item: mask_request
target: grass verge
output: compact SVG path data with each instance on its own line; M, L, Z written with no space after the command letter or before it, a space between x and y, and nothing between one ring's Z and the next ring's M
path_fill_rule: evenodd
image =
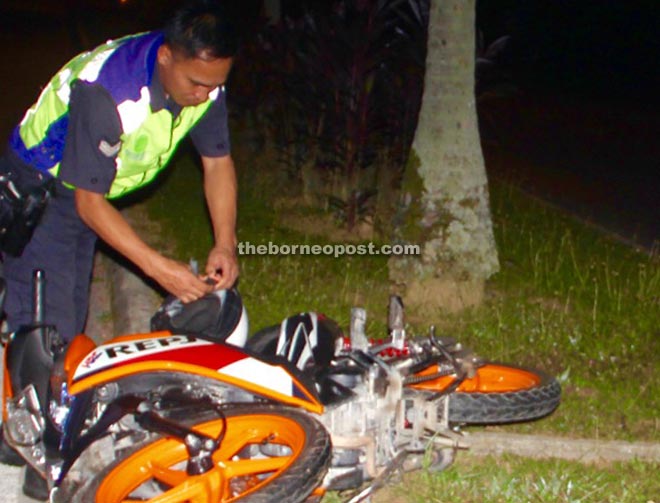
M659 465L638 462L618 463L604 466L584 465L579 463L556 460L531 460L509 455L497 457L478 457L463 453L449 469L440 473L422 471L405 476L398 484L386 488L374 498L374 503L447 503L459 501L467 503L527 503L531 502L564 503L641 503L657 502L660 486L656 476ZM333 499L327 497L327 503L331 503Z

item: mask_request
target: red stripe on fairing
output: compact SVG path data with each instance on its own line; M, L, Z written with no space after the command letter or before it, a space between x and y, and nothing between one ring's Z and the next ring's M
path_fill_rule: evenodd
M248 358L248 356L235 348L227 345L219 344L212 344L214 345L190 347L190 348L183 347L164 351L130 359L117 366L112 366L115 368L128 364L163 360L189 364L217 370L242 359Z

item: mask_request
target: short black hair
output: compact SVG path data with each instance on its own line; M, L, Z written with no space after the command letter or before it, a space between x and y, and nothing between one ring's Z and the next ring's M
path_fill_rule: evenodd
M212 58L227 58L235 56L239 45L238 31L234 13L222 2L218 0L193 0L176 11L164 28L164 40L170 47L180 50L189 58L197 57Z

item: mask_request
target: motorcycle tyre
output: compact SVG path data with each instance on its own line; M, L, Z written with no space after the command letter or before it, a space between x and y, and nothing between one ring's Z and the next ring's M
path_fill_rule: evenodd
M525 371L536 375L539 380L538 384L528 388L503 392L454 392L449 396L448 419L450 423L459 424L472 424L479 425L513 423L534 420L546 416L555 410L560 403L561 387L557 380L553 377L541 371L535 369L506 364L492 363L497 366Z
M303 411L281 406L254 404L247 406L240 405L225 409L224 414L227 419L238 416L251 416L264 415L281 416L294 420L305 432L305 446L291 465L258 490L249 493L244 497L239 497L235 500L244 503L298 503L305 500L322 482L331 461L331 444L330 435L321 423ZM97 491L106 477L121 463L162 438L158 436L140 444L127 451L124 456L104 469L69 498L70 503L89 503L97 501ZM187 422L188 427L218 419L218 415L210 411Z

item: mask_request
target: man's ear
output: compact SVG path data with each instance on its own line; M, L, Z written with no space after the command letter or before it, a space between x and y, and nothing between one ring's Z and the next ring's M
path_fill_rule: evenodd
M165 43L158 48L157 55L157 59L159 64L164 65L168 65L173 61L173 56L172 49Z

